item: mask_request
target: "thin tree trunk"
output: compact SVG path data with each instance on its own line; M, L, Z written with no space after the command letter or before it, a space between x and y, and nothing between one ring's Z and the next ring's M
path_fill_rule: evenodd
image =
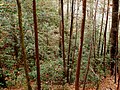
M63 76L65 79L66 75L66 64L65 57L65 53L64 40L64 13L63 4L63 0L61 0L61 15L62 21L61 26L62 38L62 46L63 54L62 52L63 56L63 66L64 70L63 74L65 74Z
M35 39L35 55L36 53L35 57L37 69L37 87L38 85L37 90L41 90L41 86L40 73L40 67L39 54L38 41L38 35L37 22L36 8L36 0L33 0L33 15L34 25Z
M98 1L100 0L97 0L96 3L95 11L93 23L93 33L94 31L93 40L93 45L94 49L93 47L94 52L93 50L94 54L94 58L96 58L96 17L98 5Z
M107 11L106 22L104 34L104 51L103 64L104 76L105 77L106 77L105 72L105 67L106 67L105 63L106 59L105 61L106 53L106 36L107 30L108 20L109 8L109 0L108 1Z
M79 90L79 80L80 72L81 64L82 54L82 50L84 38L84 30L85 26L86 12L86 0L83 0L83 6L82 11L83 15L81 27L81 31L80 44L78 56L77 66L76 73L75 86L75 90Z
M61 36L62 31L61 33L61 28L62 20L60 18L59 27L59 32L60 36L59 41L59 56L62 57L62 38L61 40L62 34ZM59 0L59 15L61 18L61 0Z
M83 90L85 90L85 88L87 77L89 71L90 63L91 56L92 50L92 44L91 42L90 49L90 50L88 58L87 70L85 76L84 81Z
M72 63L70 76L70 81L72 81L73 69L74 62L76 51L75 53L76 49L77 42L78 30L78 26L79 28L78 23L78 14L80 2L76 0L77 9L76 22L76 27L75 38L73 51L72 56Z
M24 34L22 26L22 15L21 4L19 0L15 0L17 1L18 11L18 18L19 22L20 34L20 45L21 43L22 53L21 51L22 55L22 58L24 62L24 66L26 78L27 82L28 90L32 90L31 86L30 85L30 81L28 73L28 67L26 58L27 56L26 57L26 52L24 42Z
M70 60L70 55L71 45L71 41L73 29L73 22L74 10L73 11L74 7L74 0L72 0L72 8L71 17L71 21L70 32L69 43L68 54L67 67L67 83L71 83L69 81L69 71L70 65L69 60L70 62L69 58Z
M76 32L75 36L75 40L74 44L75 42L74 49L72 57L72 64L74 64L74 60L76 47L77 42L78 30L78 14L80 2L76 0L77 5L77 9L76 22L76 30L75 34Z
M100 56L101 55L102 57L103 53L103 49L104 45L102 40L101 52Z
M99 58L99 54L101 42L101 38L103 26L104 16L105 4L105 0L104 0L104 4L102 16L101 27L100 32L99 41L98 48L97 55Z

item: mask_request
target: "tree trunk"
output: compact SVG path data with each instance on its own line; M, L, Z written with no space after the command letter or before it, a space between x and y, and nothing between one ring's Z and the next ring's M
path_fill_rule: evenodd
M85 25L86 11L86 0L83 0L83 8L82 9L83 15L81 27L81 31L80 44L78 56L77 66L76 73L75 87L75 90L79 90L79 80L80 72L81 64L82 54L82 50L84 38L84 31Z
M74 0L72 0L72 8L71 17L71 21L70 32L69 43L68 54L67 67L67 83L69 83L69 74L70 62L70 55L71 45L71 41L73 29L73 22L74 10L73 11L74 7Z
M39 54L38 41L38 35L37 22L36 8L36 0L33 0L33 13L34 25L35 39L35 51L36 57L35 57L37 69L37 87L38 85L37 90L41 90L41 86L40 73L40 67Z
M97 55L99 58L99 54L101 42L101 38L103 26L104 16L105 4L105 0L104 0L104 4L102 16L101 26L99 39L98 48Z
M74 45L75 43L74 48L74 50L72 56L72 65L74 62L75 53L77 41L78 31L78 26L79 28L78 23L78 14L80 2L76 0L77 5L77 9L76 22L76 31L75 34L76 32L75 37Z
M112 3L113 1L112 14L112 21L111 34L111 40L110 38L111 44L110 54L111 62L111 75L113 75L114 71L115 63L113 62L116 62L116 56L118 52L118 47L117 49L118 45L117 43L118 41L118 12L119 4L119 0L113 0Z
M59 27L59 35L60 33L59 42L59 56L62 57L62 38L61 40L62 34L61 36L62 31L61 33L61 28L62 20L60 18ZM59 0L59 15L61 18L61 6L60 8L61 4L61 0Z
M63 53L62 51L63 56L62 54L63 58L63 67L64 69L63 73L64 75L63 76L65 79L66 75L66 64L65 57L65 53L64 40L64 13L63 4L63 0L61 0L61 15L62 21L61 26L62 38L62 49Z
M84 80L83 90L85 90L85 88L87 77L89 71L90 63L91 56L92 50L92 44L91 42L90 49L89 55L88 58L88 62L87 66L86 70L87 68Z
M106 22L104 34L104 53L103 62L103 66L104 74L105 74L105 70L106 66L105 63L106 51L106 36L107 30L108 20L109 8L109 0L108 1L107 11ZM106 75L103 76L105 77Z
M94 32L93 37L93 46L94 58L96 58L96 17L98 5L98 1L100 0L97 0L96 3L95 12L93 20L93 34Z
M27 56L26 57L26 52L24 42L24 34L22 26L22 15L21 4L19 0L15 0L17 1L18 11L18 18L19 22L20 34L20 42L22 50L21 52L22 54L22 58L24 62L24 66L26 78L27 82L28 90L32 90L31 86L30 85L30 80L28 74L28 67L26 58Z

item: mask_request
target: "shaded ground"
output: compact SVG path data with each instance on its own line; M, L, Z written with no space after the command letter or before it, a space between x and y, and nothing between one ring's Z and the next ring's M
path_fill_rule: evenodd
M111 76L107 76L105 79L103 79L100 85L100 86L99 90L117 90L117 87L118 83L115 83L115 80L113 76L109 77ZM118 78L117 79L118 81Z
M115 85L114 81L114 77L112 76L113 77L107 76L105 79L104 77L100 83L99 88L98 90L118 90L116 89L117 87L117 82ZM66 85L63 87L60 85L51 85L49 89L42 89L45 90L76 90L74 88L76 87L73 85ZM19 87L18 89L14 87L12 87L8 89L0 89L1 90L25 90L24 87ZM96 88L87 88L84 90L96 90ZM83 90L81 87L80 90Z
M114 81L115 81L113 76L107 76L105 79L104 77L100 83L99 88L98 90L117 90L117 87L118 83L114 83ZM60 89L60 87L54 88L53 90L76 90L74 88L76 87L73 85L65 87L68 89ZM96 90L96 88L87 88L84 90ZM80 88L80 90L83 90L83 88ZM117 79L118 81L118 78ZM59 89L57 89L57 88L58 88Z

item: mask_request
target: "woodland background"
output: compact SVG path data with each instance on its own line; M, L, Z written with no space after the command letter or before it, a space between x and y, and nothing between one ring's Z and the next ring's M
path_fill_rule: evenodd
M120 66L119 62L120 54L120 34L119 30L120 14L119 8L120 0L0 0L0 90L75 90L92 90L103 90L102 82L107 86L104 82L110 78L110 82L106 83L110 86L105 88L105 90L109 89L114 90L119 89L120 73L119 75ZM109 83L113 82L113 86Z

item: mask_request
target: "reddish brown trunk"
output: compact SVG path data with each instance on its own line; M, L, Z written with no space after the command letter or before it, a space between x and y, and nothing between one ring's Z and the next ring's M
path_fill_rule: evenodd
M33 13L34 25L35 39L35 51L36 57L35 57L37 69L37 87L38 85L37 90L41 90L41 86L40 73L40 68L39 55L38 41L38 35L37 22L36 8L36 0L33 0Z
M62 20L61 25L62 39L62 46L63 54L62 52L63 56L63 62L64 74L64 78L66 75L66 66L65 57L65 53L64 40L64 13L63 4L63 0L61 0L61 16Z
M86 11L86 0L83 0L83 10L82 8L83 15L81 27L81 31L80 44L78 56L77 66L76 73L75 87L75 90L79 90L79 80L80 72L81 64L82 54L82 50L84 37L84 31L85 25Z

